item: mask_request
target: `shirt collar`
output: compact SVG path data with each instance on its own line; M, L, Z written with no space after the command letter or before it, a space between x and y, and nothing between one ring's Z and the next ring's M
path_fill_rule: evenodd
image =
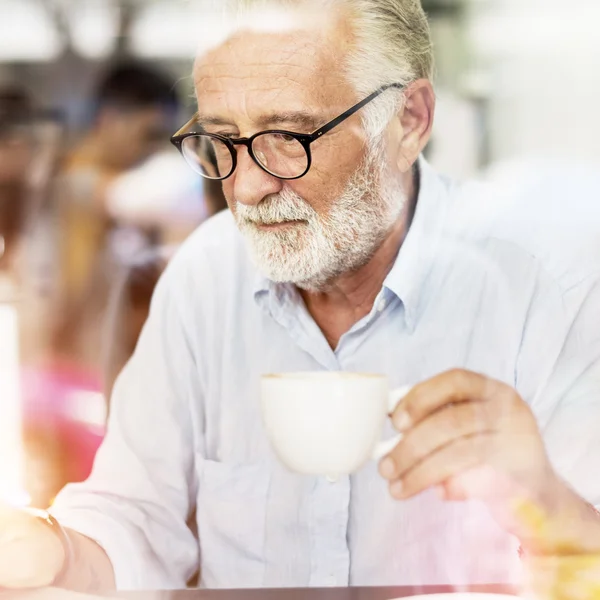
M410 331L414 331L418 318L422 287L429 274L437 247L442 235L442 228L448 203L444 201L448 194L448 185L442 177L437 174L424 158L420 156L418 163L420 184L415 213L408 233L402 245L393 267L384 282L384 287L398 297L404 306L406 323ZM268 305L271 312L280 312L285 301L290 299L290 284L275 283L257 271L254 288L255 299L262 306Z
M429 275L439 243L442 237L442 230L448 205L447 198L449 191L447 182L433 170L424 158L420 157L418 163L420 179L419 190L414 218L394 264L384 283L384 288L388 289L400 299L404 306L406 323L410 331L414 331L419 315L419 309L422 305L421 298L423 287Z
M263 310L267 309L274 317L284 313L284 306L288 300L292 298L295 294L295 289L292 284L284 283L277 283L272 281L266 277L257 269L254 287L254 297L256 302Z

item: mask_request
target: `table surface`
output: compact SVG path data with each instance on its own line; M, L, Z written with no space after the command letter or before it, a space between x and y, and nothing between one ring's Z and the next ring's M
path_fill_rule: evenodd
M264 589L242 590L192 590L170 591L119 592L101 596L81 594L55 588L48 588L26 591L10 591L0 589L0 600L394 600L400 598L408 598L413 596L464 591L498 594L516 595L516 590L503 586L479 586L459 589L446 587L426 587L390 587L356 588Z
M459 590L448 587L392 587L356 588L266 589L242 590L190 590L167 592L148 592L118 593L115 597L132 600L278 600L390 600L398 598L407 598L411 596L455 592ZM460 591L465 591L489 593L516 595L516 591L512 588L491 585L471 587L467 589L461 588Z

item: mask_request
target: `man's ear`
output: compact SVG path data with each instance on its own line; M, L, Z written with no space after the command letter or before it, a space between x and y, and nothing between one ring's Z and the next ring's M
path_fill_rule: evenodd
M432 128L436 101L434 92L430 81L423 79L414 82L408 87L405 93L405 99L393 125L390 142L393 145L391 149L395 160L395 165L399 172L405 173L410 170L429 141Z

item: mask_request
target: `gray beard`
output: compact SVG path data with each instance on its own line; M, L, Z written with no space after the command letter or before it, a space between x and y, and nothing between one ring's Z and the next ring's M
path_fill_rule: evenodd
M379 153L372 152L356 171L326 216L319 216L310 205L288 188L284 188L279 194L267 197L257 206L236 205L235 218L246 239L251 256L258 269L274 282L291 283L304 290L314 292L325 292L340 275L354 272L367 264L378 250L401 215L406 202L406 195L399 181L385 173L380 166L384 161L377 160ZM274 223L284 221L305 221L282 230L266 231L258 229L257 223Z

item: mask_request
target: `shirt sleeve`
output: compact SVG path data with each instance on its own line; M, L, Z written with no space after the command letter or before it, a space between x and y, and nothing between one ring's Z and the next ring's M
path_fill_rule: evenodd
M197 375L190 345L187 341L181 312L176 301L176 292L171 283L176 275L170 267L158 285L147 321L134 355L116 382L112 398L107 436L97 455L92 474L86 482L68 486L58 495L51 512L62 524L94 540L104 549L112 563L118 590L183 588L198 567L198 543L188 524L195 505L196 489L194 424L191 417L190 403L200 401Z
M572 308L573 317L569 321L562 344L544 385L540 386L531 405L538 416L550 459L556 470L573 489L594 506L600 507L600 478L598 474L600 457L600 283L596 282L586 282L566 292L563 298L563 312ZM544 353L544 335L538 339L539 352ZM553 321L548 313L546 321L547 332L552 329ZM535 357L535 345L531 344L532 353Z

